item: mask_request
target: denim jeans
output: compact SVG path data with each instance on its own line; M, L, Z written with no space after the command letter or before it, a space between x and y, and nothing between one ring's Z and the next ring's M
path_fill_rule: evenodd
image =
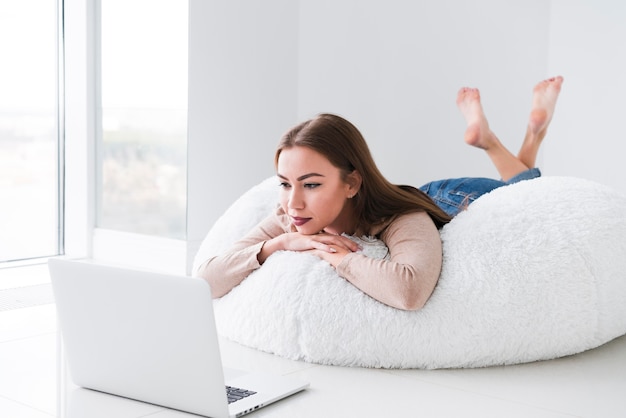
M542 172L537 168L532 168L517 175L506 181L484 178L468 178L470 177L433 181L418 188L429 195L438 206L451 216L454 216L466 208L470 204L481 196L497 188L518 182L535 178L540 177Z

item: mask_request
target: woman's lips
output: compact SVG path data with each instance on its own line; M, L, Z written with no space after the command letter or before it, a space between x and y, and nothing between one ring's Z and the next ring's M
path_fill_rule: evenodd
M293 224L298 227L303 225L312 219L312 218L293 217L291 217L292 219Z

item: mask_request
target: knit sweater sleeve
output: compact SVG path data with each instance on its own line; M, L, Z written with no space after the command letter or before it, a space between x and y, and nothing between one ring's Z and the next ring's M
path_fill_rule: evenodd
M267 217L243 238L235 243L229 250L222 254L211 257L202 264L196 273L210 284L213 297L218 298L226 294L240 283L255 270L261 266L257 257L266 241L287 232L289 228L283 212L277 209L277 212Z
M373 259L358 253L351 253L345 256L337 267L338 274L367 294L383 303L400 309L413 310L422 308L434 290L440 274L442 265L442 245L439 232L430 217L425 212L417 212L398 216L380 233L380 238L388 246L390 258L384 259Z

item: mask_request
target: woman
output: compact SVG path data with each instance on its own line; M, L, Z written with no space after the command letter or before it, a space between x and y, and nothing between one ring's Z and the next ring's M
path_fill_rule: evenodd
M279 208L224 254L210 258L200 268L198 273L208 281L216 298L225 295L265 262L275 251L287 250L311 253L329 262L339 275L367 294L385 304L402 310L416 310L423 307L435 288L442 267L442 245L438 230L456 214L481 195L504 185L540 176L535 164L538 151L552 117L563 79L556 77L541 82L534 87L531 113L525 138L517 157L510 153L500 142L490 129L482 109L478 89L463 88L458 92L457 104L468 124L465 136L466 143L485 150L503 179L466 178L433 182L418 189L408 186L397 186L388 182L379 171L361 134L351 123L335 115L323 114L298 125L285 134L278 145L275 162L281 189ZM373 259L358 253L359 245L341 234L378 237L389 248L389 258Z

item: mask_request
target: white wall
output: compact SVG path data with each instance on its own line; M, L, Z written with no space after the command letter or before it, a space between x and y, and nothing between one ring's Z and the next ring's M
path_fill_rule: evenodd
M544 147L547 174L575 176L590 179L626 192L623 151L626 140L624 121L626 113L626 29L626 3L619 0L553 0L550 17L549 67L550 71L560 72L566 77L552 129Z
M391 1L375 0L300 0L298 114L300 118L307 118L318 112L329 111L344 115L362 130L383 173L393 182L417 185L437 178L463 176L498 176L482 151L467 147L462 141L465 125L455 103L458 88L467 85L480 88L484 107L492 127L504 143L516 151L525 132L533 84L547 76L547 41L549 30L549 3L542 0L521 0L504 2L496 0Z
M506 145L517 148L525 131L533 84L546 76L550 5L542 0L522 0L503 2L496 0L447 0L438 2L390 0L275 0L260 2L245 0L227 2L190 0L189 179L189 240L198 242L225 208L241 193L273 173L272 154L280 135L294 124L319 112L335 112L347 117L363 131L382 170L391 181L417 185L436 178L459 176L498 176L483 152L466 146L462 140L465 124L455 105L457 89L465 85L480 87L490 123Z
M498 176L483 152L466 146L462 140L465 124L455 105L456 92L463 85L479 87L491 127L514 153L525 133L534 84L549 76L563 74L565 82L554 120L538 162L546 175L570 175L588 178L626 190L622 182L620 148L624 138L620 124L624 114L626 59L621 40L626 39L626 5L618 0L519 0L503 2L496 0L444 0L436 2L399 0L239 0L230 2L190 0L189 231L191 244L197 244L228 205L245 190L273 173L273 149L280 135L293 124L320 112L337 112L354 122L364 133L383 172L391 181L417 185L436 178L463 176Z
M289 0L239 1L218 1L190 0L188 157L188 227L189 263L210 227L232 202L246 190L273 174L273 154L280 135L297 120L296 97L297 63L297 2Z

